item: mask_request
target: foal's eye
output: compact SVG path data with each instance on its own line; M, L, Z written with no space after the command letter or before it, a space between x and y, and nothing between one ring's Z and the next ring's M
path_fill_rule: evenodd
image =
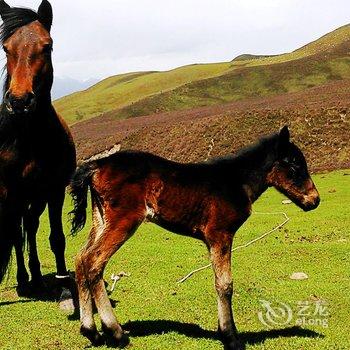
M8 49L4 46L3 45L3 49L6 54L8 54Z

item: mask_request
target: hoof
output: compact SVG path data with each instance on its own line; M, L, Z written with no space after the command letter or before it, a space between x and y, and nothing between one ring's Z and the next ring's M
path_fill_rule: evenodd
M62 291L58 302L60 310L61 310L67 313L72 313L75 311L75 307L74 302L71 291L70 290L66 288L62 288Z
M106 340L106 344L109 346L114 347L118 346L119 348L123 348L129 345L130 341L128 337L123 331L119 325L119 330L112 329L107 327L107 326L102 323L102 330Z
M100 334L96 329L89 329L82 326L81 325L80 332L84 337L88 338L92 345L95 346L101 346L105 343L103 338Z
M17 295L20 297L29 297L33 294L30 286L29 283L20 283L22 284L18 284L18 286L16 288Z
M44 294L47 292L48 288L46 284L43 280L42 278L34 278L36 279L32 279L30 283L33 293L38 294Z
M241 341L237 339L235 339L230 341L224 342L224 350L244 350L246 349L245 344Z
M238 338L237 332L236 328L234 331L228 332L227 333L223 332L222 332L219 327L218 332L219 336L224 346L224 350L242 350L246 349L245 343Z
M67 299L59 301L59 306L60 310L66 313L74 313L75 311L75 307L74 302L72 298L68 299Z

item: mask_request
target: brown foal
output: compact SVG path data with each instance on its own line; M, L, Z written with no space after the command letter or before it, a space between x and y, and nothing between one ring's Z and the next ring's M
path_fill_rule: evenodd
M214 159L205 163L184 164L176 163L148 153L138 152L120 152L111 156L87 162L78 168L72 183L72 192L75 203L73 226L73 234L85 225L88 187L91 189L93 217L93 225L87 243L76 259L76 276L79 292L81 327L81 333L94 344L99 344L104 340L97 331L93 316L93 300L101 318L103 332L118 342L123 340L123 331L115 316L104 285L103 276L104 268L111 257L135 231L142 222L146 219L170 231L202 240L208 248L215 276L215 286L218 296L219 331L226 349L243 349L244 345L239 341L233 315L231 302L233 291L231 272L231 248L234 234L250 215L253 202L269 187L273 186L286 195L301 208L306 211L316 208L320 202L319 195L309 175L305 159L299 148L290 142L288 128L284 127L281 132L262 139L256 144L227 157Z

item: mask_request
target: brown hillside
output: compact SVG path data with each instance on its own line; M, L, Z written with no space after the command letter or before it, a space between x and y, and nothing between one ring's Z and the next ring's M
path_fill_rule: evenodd
M305 152L313 171L328 170L342 168L350 168L350 80L339 80L298 92L269 97L250 99L219 105L167 113L161 113L125 120L115 120L112 113L77 124L72 127L78 150L78 158L83 159L109 148L116 143L121 143L123 149L139 149L153 152L168 158L185 162L208 159L208 157L228 154L257 139L259 136L275 132L284 124L290 124L293 138Z

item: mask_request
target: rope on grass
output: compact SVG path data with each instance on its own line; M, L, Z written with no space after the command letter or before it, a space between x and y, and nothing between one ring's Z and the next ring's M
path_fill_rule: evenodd
M283 227L285 225L290 221L290 219L285 212L273 212L267 213L269 212L253 212L253 214L262 215L283 215L285 219L284 221L276 226L272 229L268 231L256 238L242 245L233 248L232 251L233 252L237 250L245 248L263 239L272 233ZM195 274L211 267L211 263L209 264L204 266L196 269L192 271L178 281L179 284L184 282Z

